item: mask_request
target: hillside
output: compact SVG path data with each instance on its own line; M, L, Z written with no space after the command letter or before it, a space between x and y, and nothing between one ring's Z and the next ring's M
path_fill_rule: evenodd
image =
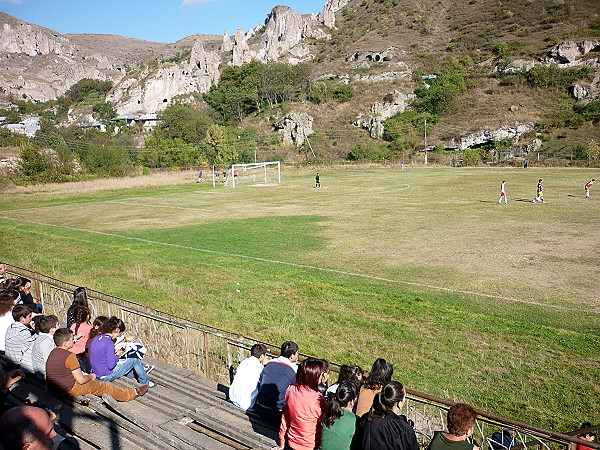
M158 112L175 101L202 103L202 97L230 65L238 66L254 60L310 64L310 85L325 83L330 93L316 103L309 92L246 115L238 126L255 128L265 135L276 134L272 124L282 122L291 112L304 112L314 120L311 141L317 146L317 159L346 159L356 145L366 147L360 151L370 160L375 152L381 160L403 158L424 146L427 132L427 145L462 151L480 145L496 146L502 139L498 130L509 129L509 137L522 151L541 141L535 148L550 157L570 158L576 145L587 145L590 139L600 140L597 112L584 115L575 110L600 98L600 3L592 0L520 0L511 3L493 0L327 0L323 15L303 16L284 6L275 7L262 27L230 37L196 34L169 45L110 35L76 34L64 35L29 24L24 46L35 50L19 49L5 36L2 41L0 75L6 87L4 95L36 101L57 98L82 77L113 81L114 87L107 97L119 113ZM433 99L447 103L429 119L427 131L415 122L399 138L383 140L386 119L403 113L417 91L426 96L430 84L443 96L455 89L452 99ZM286 160L303 161L308 149L279 149L276 153ZM355 93L343 102L332 101L332 91L345 84ZM0 21L14 28L20 21L2 13ZM335 12L335 25L327 23L325 11ZM80 114L89 118L91 105L85 105ZM77 107L68 123L77 121ZM541 73L530 77L532 68ZM519 140L525 129L532 131Z

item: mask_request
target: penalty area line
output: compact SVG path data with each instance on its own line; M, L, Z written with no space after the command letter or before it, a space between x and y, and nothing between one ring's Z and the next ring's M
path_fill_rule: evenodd
M575 308L561 306L497 295L489 294L466 290L449 288L408 281L391 279L372 275L310 265L270 259L253 256L201 248L165 242L150 240L137 237L91 230L63 225L49 224L26 219L22 219L5 216L0 216L2 218L8 220L87 233L103 236L113 237L160 246L164 246L189 250L224 256L251 260L274 264L278 264L293 267L337 274L354 277L423 288L442 291L444 292L462 294L493 299L504 300L509 302L525 304L554 309L577 312L600 314L600 311Z

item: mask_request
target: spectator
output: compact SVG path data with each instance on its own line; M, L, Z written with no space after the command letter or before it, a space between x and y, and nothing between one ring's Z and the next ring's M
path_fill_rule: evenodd
M593 431L589 431L578 435L578 438L588 442L593 442L595 438L595 434ZM586 446L581 444L577 444L576 449L577 450L592 450L591 447ZM581 428L582 429L592 428L592 424L589 422L586 422L582 423Z
M143 385L135 389L124 389L116 387L106 382L96 380L96 374L83 374L75 355L68 350L75 344L72 332L66 328L62 328L55 332L54 339L57 346L50 354L46 366L46 378L49 391L55 395L73 397L80 395L90 394L101 396L106 393L110 395L117 401L129 401L148 392L148 385Z
M494 432L490 440L490 445L493 450L506 450L516 445L515 436L515 431L508 429L502 429L504 430Z
M6 268L5 263L1 262L0 263L0 284L3 284L5 280L5 278Z
M97 316L92 325L92 329L90 330L88 339L86 343L86 348L85 352L88 360L90 355L89 350L91 343L96 336L100 334L100 329L103 325L109 318L105 316Z
M360 418L357 433L357 442L360 448L366 450L384 449L395 450L420 450L414 430L407 420L405 416L399 414L405 400L405 393L403 385L396 381L390 381L374 397L372 406L368 412Z
M251 356L243 360L239 365L232 383L229 390L229 397L233 404L242 409L247 410L251 408L255 401L258 393L258 381L264 367L268 360L267 354L268 350L266 346L262 344L254 344L251 348Z
M5 351L8 361L13 364L18 366L26 372L33 373L34 371L32 363L32 348L37 336L30 327L32 316L32 310L30 306L25 304L18 304L13 309L12 314L14 321L6 330L5 341Z
M285 401L285 394L287 389L296 379L297 364L299 347L295 342L287 341L282 344L280 356L268 362L261 374L259 380L259 388L254 409L263 420L279 423Z
M321 359L308 358L299 365L295 383L291 384L285 394L285 403L279 433L279 450L290 448L296 450L311 450L320 448L322 430L321 423L328 404L319 389L319 385L327 381L329 373L329 363Z
M342 365L340 368L338 379L336 383L330 386L327 390L327 394L331 394L335 393L339 385L344 382L348 381L354 383L357 389L360 389L362 381L363 371L359 366L351 365Z
M15 281L13 287L19 292L20 298L18 302L20 303L29 305L34 313L42 313L42 306L32 295L30 290L31 288L31 282L29 279L22 277L18 277Z
M95 337L90 346L90 360L93 372L103 381L112 381L121 377L129 374L133 371L136 375L140 384L153 387L155 383L151 383L140 359L136 358L132 358L118 359L126 350L124 343L117 350L114 344L115 340L125 331L125 326L122 320L113 316L104 323L100 329L101 334Z
M338 386L335 392L328 399L328 405L324 415L321 450L350 450L355 432L358 417L352 411L355 405L358 389L356 385L350 381L342 381Z
M83 306L90 312L90 306L87 297L86 289L83 287L78 287L73 291L73 295L74 299L71 305L67 311L67 323L66 327L70 329L75 320L74 315L75 308L78 306Z
M53 315L43 315L36 326L38 336L32 347L32 366L37 377L41 379L45 379L46 366L46 362L50 353L56 346L54 342L54 333L59 327L59 322L57 317Z
M0 384L0 413L4 412L4 405L10 388L17 382L24 378L25 376L24 372L19 369L15 369L6 373Z
M372 406L375 395L387 384L391 381L393 374L393 366L384 359L378 358L374 363L371 371L360 391L356 411L357 417L362 417Z
M14 321L12 314L13 307L14 307L19 296L18 292L14 290L7 290L0 293L0 353L4 354L5 348L5 339L6 331L8 328Z
M33 406L18 406L10 409L3 414L0 420L0 443L6 450L35 449L48 450L52 448L55 439L63 440L57 434L54 428L53 422L56 418L55 413Z
M88 309L83 306L75 306L73 313L74 323L68 328L73 332L75 340L75 345L69 350L73 353L76 354L81 367L84 372L90 373L92 370L91 365L86 355L87 349L87 343L91 332L93 328L92 324L89 323L90 317Z
M479 447L468 442L467 439L471 437L474 430L475 422L477 414L472 406L462 403L458 403L451 407L447 414L447 424L448 432L435 431L433 438L428 446L428 450L479 450Z

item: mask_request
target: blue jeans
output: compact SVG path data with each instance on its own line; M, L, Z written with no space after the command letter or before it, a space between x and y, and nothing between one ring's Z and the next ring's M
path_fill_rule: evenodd
M149 385L149 379L147 374L140 359L136 358L127 358L125 359L120 359L110 375L98 377L99 380L109 382L127 375L134 371L138 378L139 383L143 385Z

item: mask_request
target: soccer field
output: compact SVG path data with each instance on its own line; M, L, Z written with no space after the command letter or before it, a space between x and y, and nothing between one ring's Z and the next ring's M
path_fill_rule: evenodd
M367 368L378 355L390 359L396 367L396 378L415 389L454 400L469 401L477 407L558 430L574 429L584 420L599 416L600 342L600 187L586 200L582 185L600 175L594 169L446 168L353 167L321 169L321 189L314 188L315 171L282 169L282 185L231 188L190 182L174 186L74 193L58 195L50 190L7 195L0 201L2 221L0 259L153 306L158 309L276 343L289 339L297 341L302 351L345 363L358 363ZM544 179L546 204L532 203L538 179ZM498 204L500 184L505 179L509 204Z

